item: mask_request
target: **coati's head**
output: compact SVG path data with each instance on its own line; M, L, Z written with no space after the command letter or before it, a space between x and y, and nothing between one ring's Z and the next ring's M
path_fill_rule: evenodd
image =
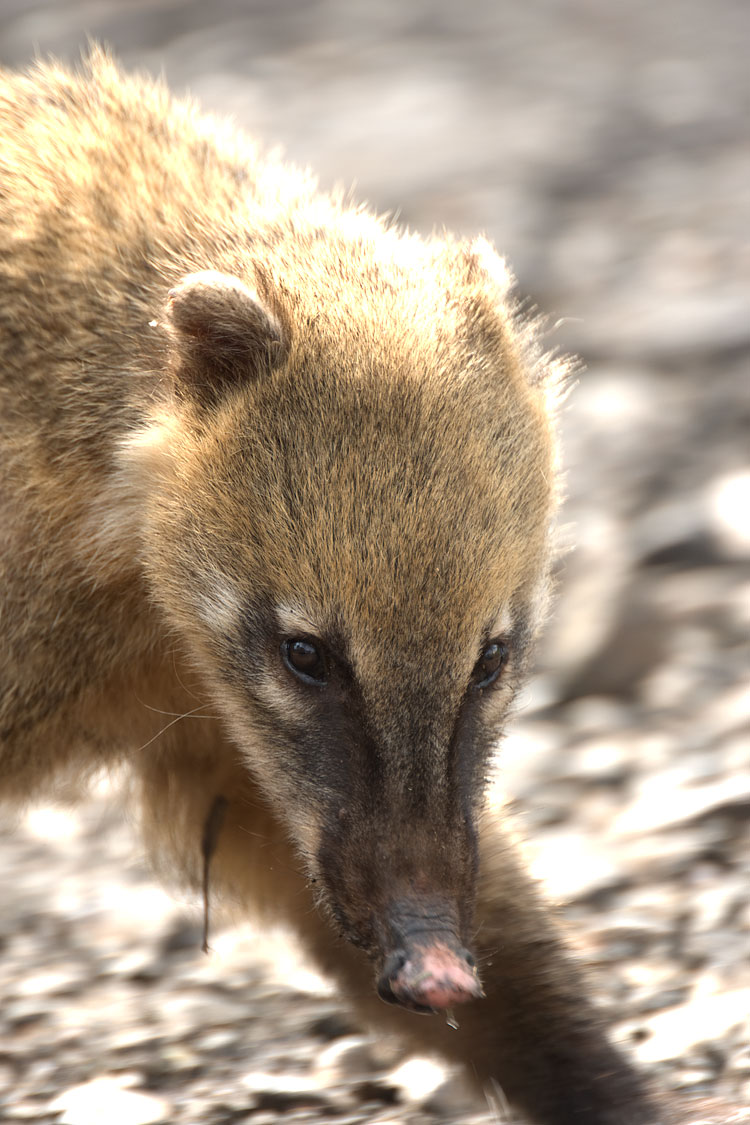
M380 995L418 1010L447 1007L481 993L470 955L477 855L474 829L492 749L510 705L544 600L554 480L549 416L540 365L507 308L507 278L489 246L433 246L382 231L375 242L310 244L310 262L255 277L252 285L214 272L187 276L169 294L163 319L168 335L170 388L161 419L129 445L153 470L146 545L152 588L204 673L250 771L283 817L342 932L378 962Z

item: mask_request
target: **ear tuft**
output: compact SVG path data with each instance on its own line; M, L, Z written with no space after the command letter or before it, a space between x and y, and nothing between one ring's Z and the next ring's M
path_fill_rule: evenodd
M217 402L227 389L268 372L284 359L286 343L280 324L257 295L240 280L214 271L204 271L186 276L169 292L165 312L165 324L172 340L173 358L172 369L177 387L205 404Z
M492 244L486 239L480 236L474 239L469 245L464 247L464 259L467 269L468 278L470 283L475 283L479 280L494 286L504 299L514 284L514 280L505 260L499 255Z
M462 247L463 261L472 295L468 301L467 332L475 346L501 356L506 367L517 370L532 387L543 387L552 405L564 397L566 381L576 367L575 361L547 350L544 339L548 324L529 305L518 301L514 294L515 279L506 262L487 239L480 237Z

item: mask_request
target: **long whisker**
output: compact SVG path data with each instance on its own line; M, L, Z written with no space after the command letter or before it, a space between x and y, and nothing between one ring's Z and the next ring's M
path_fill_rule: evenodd
M140 705L151 712L165 716L180 718L181 717L192 717L218 720L219 716L208 714L197 714L196 712L200 710L200 706L195 708L193 712L183 713L185 712L173 712L161 709L147 703L136 696Z
M202 707L200 705L190 711L178 715L165 725L135 751L135 753L140 753L151 745L169 729L185 718L196 716Z

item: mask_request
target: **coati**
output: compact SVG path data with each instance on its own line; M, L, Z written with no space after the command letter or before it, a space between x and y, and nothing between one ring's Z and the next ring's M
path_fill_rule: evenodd
M105 52L96 49L78 74L52 64L0 77L0 277L1 605L0 778L3 798L16 804L69 778L125 761L139 793L144 829L158 862L198 882L207 823L221 805L210 878L229 896L288 921L366 1019L464 1063L479 1085L493 1079L530 1120L545 1125L645 1125L658 1117L634 1072L603 1035L574 964L498 818L485 808L490 761L544 611L556 488L552 413L560 372L516 309L506 268L487 243L418 238L341 199L320 194L309 176L262 157L243 136L144 80L124 77ZM415 1016L460 1006L460 1028Z

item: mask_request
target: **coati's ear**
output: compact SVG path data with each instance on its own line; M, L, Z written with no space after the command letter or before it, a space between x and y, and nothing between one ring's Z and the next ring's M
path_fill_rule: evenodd
M487 358L493 357L505 369L517 368L513 353L515 339L511 292L513 281L505 262L484 238L476 238L472 242L461 244L458 249L466 285L462 295L463 330L473 351Z
M514 279L505 260L500 256L488 240L480 236L476 238L469 244L462 247L465 265L469 282L474 283L481 278L483 282L488 283L496 288L497 294L504 301L514 284Z
M168 295L165 313L165 325L171 337L172 349L172 373L177 389L207 406L218 401L228 388L268 372L282 361L287 349L287 341L278 321L257 295L236 278L212 271L205 271L186 276Z
M542 386L555 397L560 397L560 387L572 368L569 361L545 350L544 337L546 325L532 310L519 304L513 292L515 280L506 263L487 240L481 237L460 248L470 295L466 303L466 330L472 345L481 351L501 357L507 370L516 370L531 386Z

